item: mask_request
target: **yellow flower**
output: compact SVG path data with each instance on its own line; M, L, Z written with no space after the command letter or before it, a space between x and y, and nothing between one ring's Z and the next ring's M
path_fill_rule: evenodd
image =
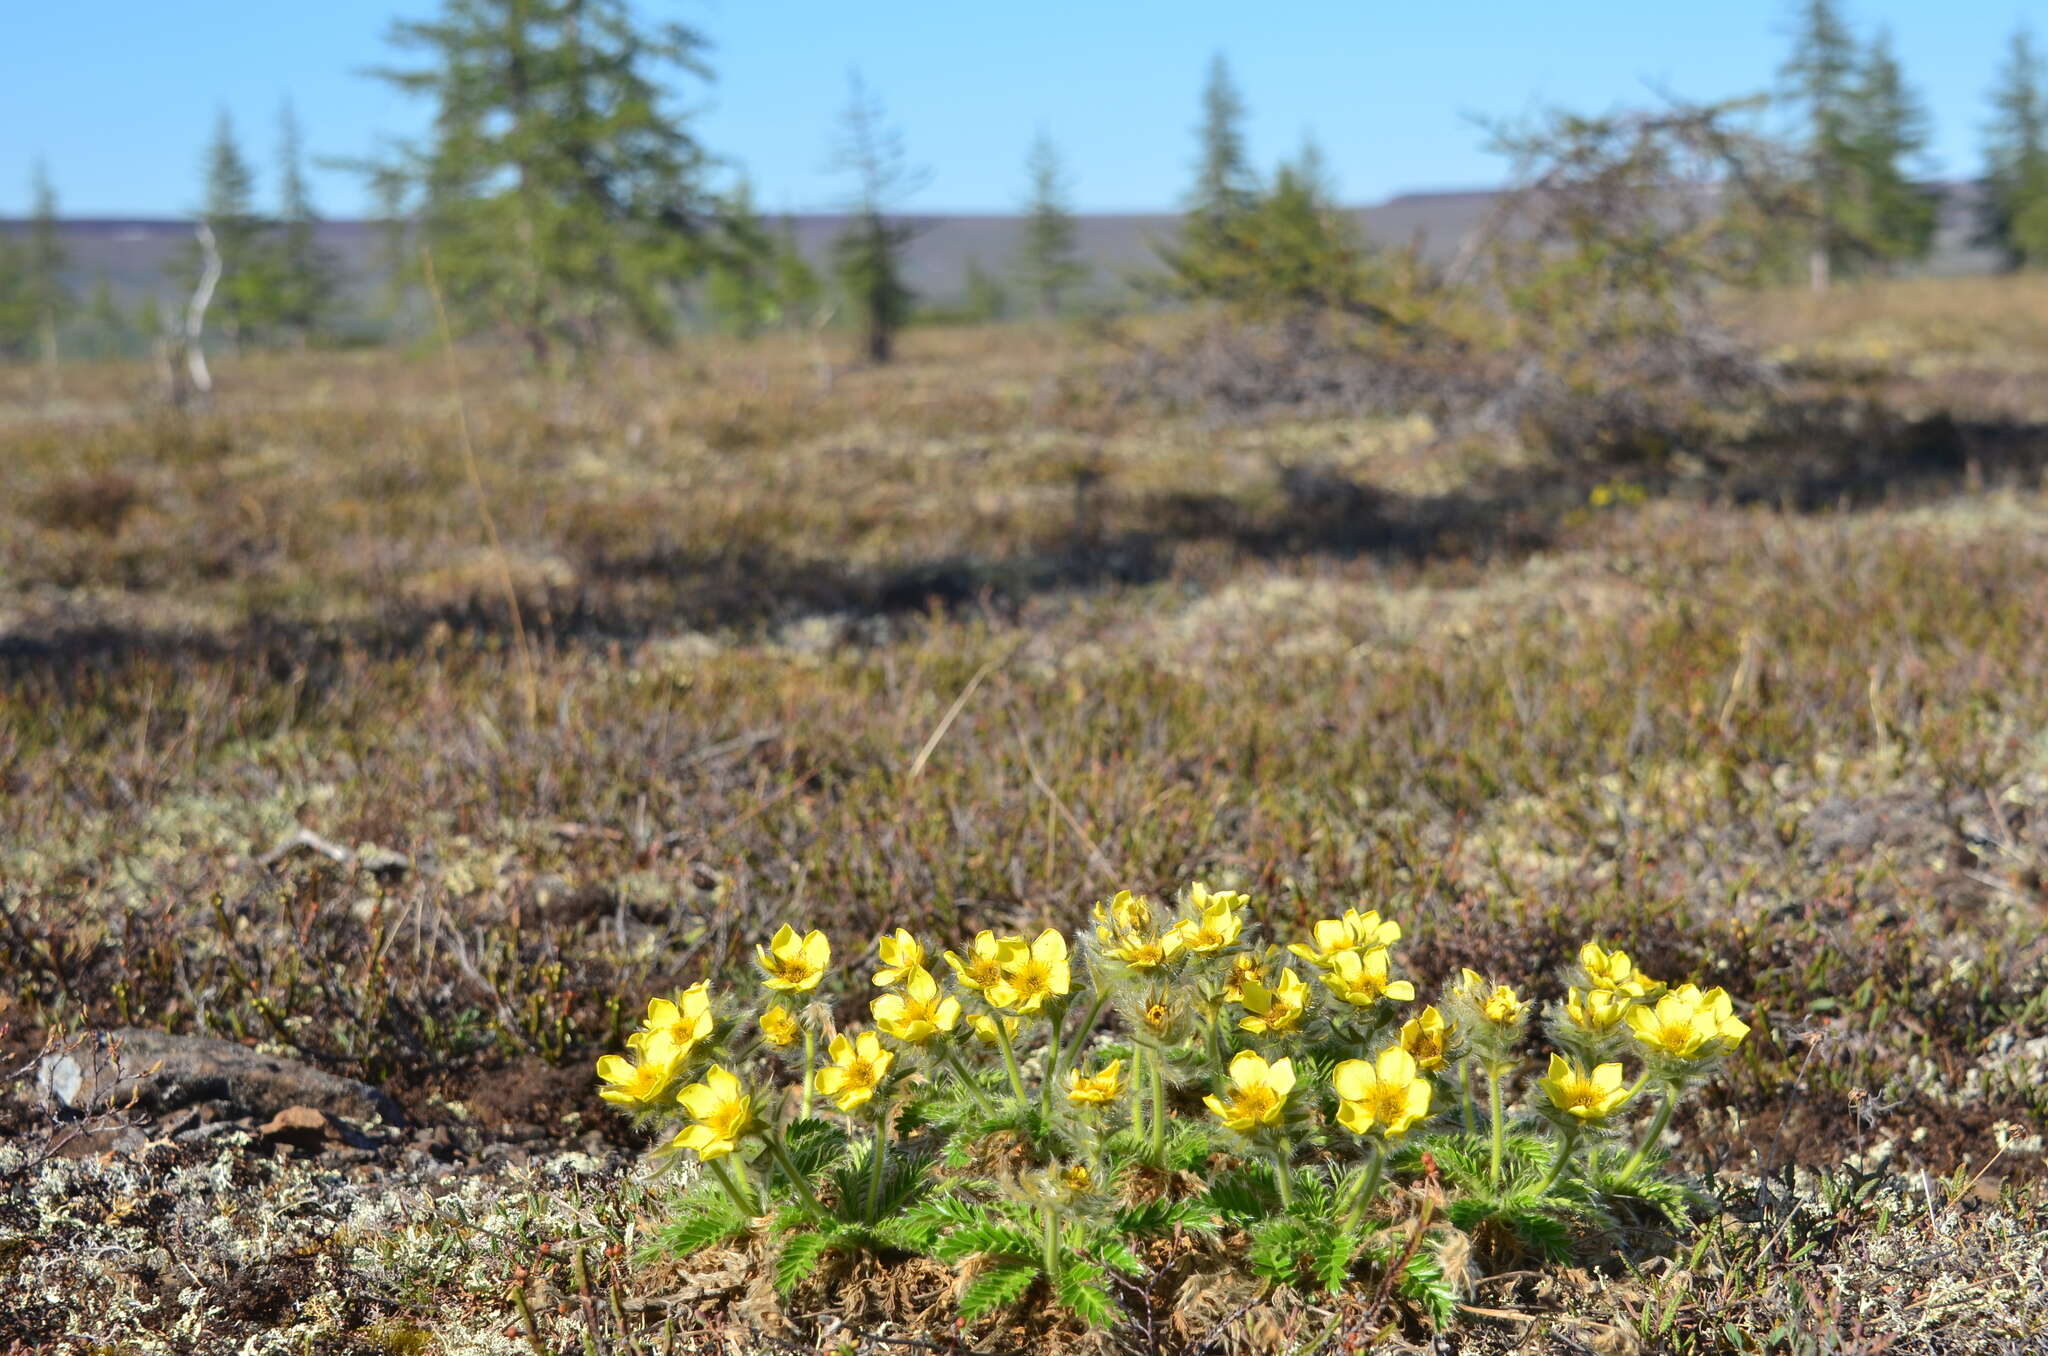
M1231 1087L1227 1103L1214 1095L1205 1096L1204 1103L1226 1127L1239 1133L1250 1134L1262 1128L1278 1127L1283 1123L1287 1098L1296 1084L1291 1059L1284 1058L1270 1064L1255 1052L1245 1051L1235 1056L1228 1069Z
M989 1045L999 1045L997 1019L987 1015L978 1014L970 1017L970 1025L976 1038ZM1021 1019L1014 1017L1002 1017L1002 1033L1014 1040L1020 1025Z
M885 994L871 1002L871 1011L877 1024L886 1034L910 1044L921 1045L936 1035L953 1030L961 1017L961 1005L955 997L939 995L936 981L922 968L911 971L901 993Z
M671 1141L671 1147L694 1150L702 1161L709 1161L735 1152L741 1139L754 1125L752 1100L732 1073L719 1066L713 1066L706 1073L704 1081L687 1086L678 1093L677 1101L695 1122L681 1130Z
M796 1019L786 1008L778 1004L765 1010L758 1020L765 1040L773 1047L786 1048L797 1044L802 1038L802 1030Z
M1306 1008L1308 988L1291 967L1282 972L1277 984L1270 989L1256 980L1245 984L1240 1002L1249 1013L1237 1023L1241 1029L1258 1034L1279 1035L1298 1030Z
M799 937L787 923L779 928L766 947L757 946L757 961L764 973L764 985L770 989L793 992L804 992L817 988L830 958L829 942L822 932L814 930Z
M1071 1070L1068 1076L1069 1084L1066 1095L1071 1102L1081 1105L1102 1105L1114 1101L1122 1092L1121 1059L1112 1061L1095 1074L1085 1076L1079 1069Z
M1313 946L1300 943L1290 944L1289 951L1320 969L1328 969L1339 955L1355 951L1369 951L1390 946L1401 937L1400 925L1382 919L1376 911L1360 912L1354 908L1346 911L1342 918L1320 920L1312 927Z
M1337 1121L1353 1133L1363 1135L1376 1129L1387 1138L1398 1137L1429 1113L1432 1097L1430 1083L1419 1077L1416 1060L1401 1046L1393 1046L1381 1052L1375 1061L1351 1059L1338 1064L1332 1073L1332 1086L1340 1100Z
M1077 1194L1085 1193L1093 1189L1094 1185L1093 1175L1086 1165L1076 1163L1063 1168L1060 1175L1061 1184L1070 1192Z
M1412 982L1389 980L1390 956L1383 946L1365 952L1343 951L1336 953L1323 974L1324 983L1333 995L1345 1003L1360 1007L1369 1006L1384 998L1404 1002L1413 1000L1415 992Z
M673 1028L663 1027L650 1032L636 1049L637 1061L618 1055L606 1055L597 1061L597 1074L607 1086L600 1090L600 1098L622 1106L646 1108L659 1102L676 1077L690 1049L678 1042Z
M626 1038L628 1049L641 1050L656 1031L667 1030L686 1054L712 1032L713 1024L707 981L700 981L683 992L676 999L654 998L649 1001L643 1027Z
M1506 985L1497 985L1488 990L1486 979L1467 967L1462 970L1461 991L1471 999L1485 1020L1497 1026L1509 1026L1522 1019L1524 1006L1514 989Z
M818 1094L833 1098L841 1111L850 1112L872 1100L896 1056L883 1048L874 1032L866 1031L854 1040L843 1034L836 1036L828 1048L830 1063L818 1069L813 1076L813 1087Z
M1589 941L1582 946L1579 959L1592 987L1635 998L1647 997L1662 986L1642 974L1625 951L1619 949L1609 952L1602 949L1597 943Z
M1265 983L1267 970L1265 958L1248 952L1240 954L1232 959L1232 967L1224 986L1224 997L1230 1002L1242 1004L1245 989L1251 983Z
M1178 935L1186 949L1197 954L1212 954L1235 943L1241 934L1243 922L1236 910L1249 904L1249 897L1239 892L1226 891L1213 893L1200 881L1189 888L1188 904L1199 912L1199 918L1186 920L1176 925L1168 936Z
M1178 930L1170 930L1159 937L1124 935L1116 945L1104 945L1102 953L1135 970L1150 970L1168 962L1182 949L1183 939Z
M1731 999L1720 987L1704 992L1690 983L1667 992L1653 1007L1635 1006L1627 1011L1627 1021L1640 1043L1655 1053L1678 1059L1696 1059L1734 1050L1748 1033L1749 1027L1733 1016Z
M885 968L876 972L872 978L876 986L893 985L905 979L913 972L924 970L927 956L924 946L906 930L898 928L893 935L881 937L878 942L878 952Z
M1071 978L1065 938L1056 930L1046 929L1027 948L1018 941L1003 966L1001 980L987 989L984 996L991 1005L1024 1013L1036 1013L1049 998L1066 995L1071 991Z
M1702 994L1702 1002L1716 1023L1715 1039L1722 1053L1730 1052L1739 1047L1751 1028L1734 1016L1732 1000L1722 987L1717 986Z
M1118 892L1108 904L1096 902L1093 911L1098 924L1096 931L1099 940L1106 944L1114 942L1117 933L1142 935L1151 931L1153 922L1153 904L1149 897L1123 890Z
M1579 1064L1553 1052L1550 1057L1547 1076L1539 1080L1539 1085L1557 1110L1582 1122L1601 1122L1629 1099L1630 1093L1623 1085L1624 1067L1618 1062L1603 1063L1589 1073Z
M986 994L987 989L1001 981L1003 969L1011 953L1023 945L1018 940L1010 938L998 939L991 931L983 930L976 935L965 960L949 950L942 956L952 968L959 983L972 991Z
M1453 1033L1441 1012L1432 1005L1426 1007L1421 1014L1405 1023L1399 1031L1399 1046L1409 1054L1418 1069L1427 1072L1445 1068L1448 1049Z
M1572 987L1568 991L1565 1009L1570 1024L1591 1035L1598 1036L1604 1035L1621 1025L1633 1002L1629 996L1616 990L1597 988L1585 991Z

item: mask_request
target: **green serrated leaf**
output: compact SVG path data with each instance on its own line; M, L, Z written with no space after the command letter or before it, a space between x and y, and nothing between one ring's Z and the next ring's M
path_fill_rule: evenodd
M1313 1239L1313 1259L1316 1278L1327 1291L1334 1294L1342 1290L1350 1275L1352 1264L1361 1241L1350 1231L1331 1228Z
M1106 1274L1101 1266L1088 1258L1077 1258L1066 1264L1054 1279L1054 1288L1057 1298L1089 1327L1098 1330L1111 1326L1118 1312L1113 1300L1103 1285Z
M777 1292L785 1295L813 1271L824 1254L833 1245L833 1240L823 1233L812 1231L794 1233L786 1238L775 1265L774 1284Z
M1019 1259L1006 1259L995 1263L978 1273L962 1292L958 1305L958 1314L963 1321L972 1322L991 1310L1012 1303L1021 1297L1041 1272L1036 1262Z

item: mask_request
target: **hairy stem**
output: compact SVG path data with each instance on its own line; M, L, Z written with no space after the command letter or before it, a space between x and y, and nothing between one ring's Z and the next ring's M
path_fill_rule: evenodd
M1293 1202L1289 1145L1283 1136L1274 1147L1271 1154L1283 1211L1291 1211Z
M1135 1136L1142 1142L1149 1142L1149 1136L1146 1128L1145 1109L1146 1082L1143 1075L1144 1063L1142 1048L1134 1046L1130 1059L1129 1084L1131 1126Z
M1046 1072L1041 1084L1041 1111L1050 1115L1054 1090L1061 1058L1061 1037L1062 1023L1055 1019L1051 1025L1051 1043L1046 1062Z
M1049 1281L1059 1272L1059 1248L1060 1228L1055 1206L1048 1204L1043 1207L1044 1215L1044 1248L1043 1269Z
M993 1026L1003 1058L1013 1093L1019 1102L1028 1104L1029 1100L1003 1016L999 1013L993 1017Z
M788 1153L779 1133L772 1133L762 1136L778 1167L808 1208L815 1216L822 1217L826 1213L806 1178Z
M807 1025L804 1031L804 1044L803 1077L801 1082L799 1117L808 1119L811 1115L813 1094L812 1081L816 1051L816 1035Z
M1361 1215L1373 1196L1381 1180L1385 1158L1385 1146L1375 1142L1369 1168L1364 1176L1349 1194L1341 1214L1341 1227L1345 1232L1355 1228Z
M1675 1082L1667 1088L1665 1098L1632 1155L1620 1171L1623 1177L1631 1176L1641 1165L1648 1154L1657 1144L1668 1127L1679 1097L1679 1088Z
M1099 990L1066 1043L1069 1060L1077 1060L1086 1047L1086 1042L1109 998L1107 989ZM1061 1071L1056 1060L1052 1072L1056 1077Z
M753 1218L757 1212L747 1193L743 1191L740 1183L735 1177L730 1167L723 1158L710 1160L707 1165L719 1181L727 1196L744 1217Z
M1548 1193L1561 1177L1571 1158L1580 1137L1580 1127L1576 1124L1563 1127L1557 1154L1549 1172L1535 1194L1540 1197Z
M1151 1078L1153 1105L1153 1118L1151 1126L1150 1155L1153 1163L1158 1166L1163 1162L1167 1113L1166 1088L1163 1071L1164 1061L1163 1052L1155 1051L1148 1065Z
M966 1088L980 1109L986 1114L994 1114L995 1108L973 1077L950 1046L940 1044L938 1048L944 1061Z
M887 1154L890 1122L890 1109L885 1101L878 1104L865 1214L869 1222L876 1222L878 1214L880 1191Z
M1498 1072L1489 1069L1487 1074L1489 1085L1489 1100L1491 1123L1490 1186L1497 1191L1501 1183L1504 1137L1504 1123L1502 1107L1501 1080Z

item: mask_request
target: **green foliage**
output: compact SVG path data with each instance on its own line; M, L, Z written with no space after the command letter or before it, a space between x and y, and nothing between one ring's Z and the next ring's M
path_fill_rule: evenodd
M1042 316L1058 316L1065 301L1090 278L1091 268L1078 254L1076 224L1068 203L1066 179L1057 147L1042 130L1033 141L1025 163L1030 186L1024 206L1025 216L1016 264L1016 274Z
M863 349L870 363L887 363L893 355L895 336L911 317L916 297L903 278L903 251L915 234L915 228L891 215L922 183L924 174L908 165L899 130L888 124L880 102L856 75L841 120L840 136L834 151L833 167L849 176L853 185L847 201L852 221L833 242L834 274L863 338Z
M1014 1302L1022 1297L1041 1273L1036 1262L1020 1258L996 1258L977 1273L962 1292L958 1305L959 1317L970 1324L993 1310Z
M395 22L391 43L426 55L422 65L378 72L397 88L433 103L433 134L379 169L407 184L449 308L467 328L513 334L540 363L562 353L583 354L621 332L659 341L673 330L676 286L704 271L718 208L704 184L709 158L681 118L664 110L668 72L702 77L701 37L681 24L644 24L624 0L446 0L437 18Z
M2048 263L2048 78L2030 32L2022 27L2011 36L2008 56L1991 97L1993 115L1986 131L1982 238L2003 250L2010 264L2023 268Z
M832 1238L825 1233L812 1230L800 1230L786 1235L775 1263L774 1282L777 1291L786 1295L813 1272L832 1244Z

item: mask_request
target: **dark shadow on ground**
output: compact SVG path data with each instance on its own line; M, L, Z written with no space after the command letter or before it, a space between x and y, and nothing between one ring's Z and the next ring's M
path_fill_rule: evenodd
M1395 562L1513 559L1545 548L1598 484L1624 479L1652 495L1813 513L1936 498L1995 484L2037 485L2048 467L2048 425L1934 416L1908 422L1872 405L1818 401L1787 405L1746 443L1684 464L1555 463L1506 470L1456 494L1417 497L1390 493L1313 462L1275 466L1280 494L1264 506L1201 490L1130 493L1093 485L1078 487L1072 523L1025 551L986 558L963 554L871 567L794 556L758 541L659 549L627 556L586 553L577 587L527 601L524 624L550 646L628 644L692 629L756 635L801 618L824 614L881 626L922 613L979 611L1010 618L1037 596L1158 582L1174 572L1176 548L1205 541L1262 560L1371 557ZM228 661L265 666L276 680L315 678L345 653L392 658L447 636L508 640L510 615L497 599L483 595L455 608L394 606L371 620L338 625L262 616L225 635L89 626L41 634L0 635L0 677L21 680L118 667L132 659Z

